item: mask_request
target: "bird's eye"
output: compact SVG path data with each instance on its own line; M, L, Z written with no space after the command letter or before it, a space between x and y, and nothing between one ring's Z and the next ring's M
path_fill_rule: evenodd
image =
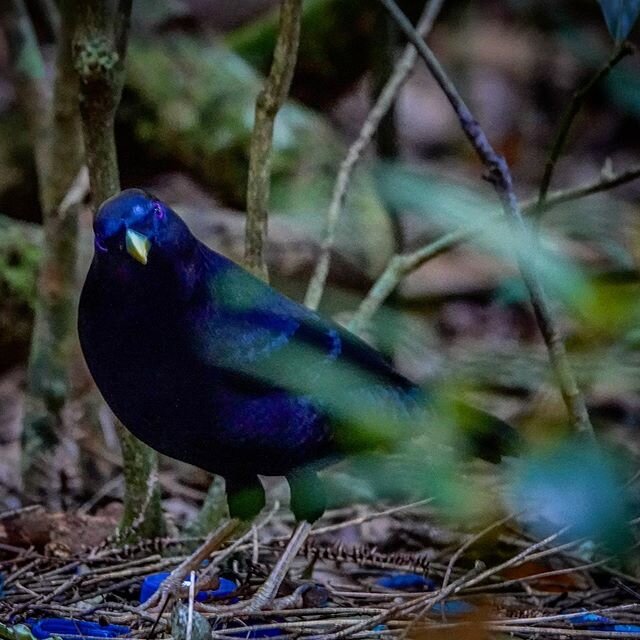
M157 219L163 219L165 214L163 209L162 206L158 203L154 203L153 208L154 214Z
M96 247L101 251L103 252L107 252L108 249L98 237L96 237L95 242Z

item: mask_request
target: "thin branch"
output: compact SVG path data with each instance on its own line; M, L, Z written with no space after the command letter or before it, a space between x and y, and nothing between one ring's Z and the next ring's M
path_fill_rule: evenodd
M317 309L321 300L329 271L332 248L335 242L336 230L339 218L344 207L345 200L350 181L356 166L361 158L363 152L370 143L381 121L390 108L414 67L417 56L416 48L409 43L405 48L392 73L379 95L361 128L358 137L350 147L340 167L327 214L325 233L322 243L318 260L307 290L304 302L309 308ZM417 27L418 32L423 39L431 30L445 0L430 0L425 9Z
M494 150L481 127L433 53L415 31L412 25L393 0L380 0L413 44L450 102L457 115L463 130L487 170L487 178L493 185L500 199L505 214L519 234L525 237L530 233L525 223L514 190L510 169L505 159ZM583 395L579 389L568 360L562 336L532 261L522 250L518 249L517 254L521 275L528 290L536 319L548 350L550 360L572 423L577 432L593 436L593 432Z
M56 41L59 39L60 33L61 23L59 11L57 6L55 0L40 0L39 3L44 20L50 30Z
M563 114L548 157L546 161L544 174L540 187L536 209L542 212L547 197L556 165L565 147L570 130L576 117L580 111L587 96L598 83L611 72L616 65L627 56L635 53L635 47L628 42L623 42L617 46L610 59L580 88L574 94L567 108Z
M30 18L23 0L8 0L0 5L0 16L8 47L9 62L15 85L17 99L26 119L34 149L35 160L39 177L40 189L45 178L46 168L46 150L49 127L49 99L43 59L39 49L36 35Z
M468 239L472 238L477 229L472 230L464 229L452 232L443 236L437 240L409 254L399 254L392 257L384 271L365 297L348 325L349 330L358 335L362 334L368 326L372 317L405 276L414 271L426 262Z
M615 175L604 176L598 181L578 187L555 191L546 197L541 210L539 207L537 201L528 201L523 206L523 210L529 213L535 210L543 212L548 210L560 204L576 200L602 192L611 190L617 187L635 180L640 177L640 165L635 165Z
M247 219L245 241L245 266L264 280L268 280L268 270L264 255L264 245L267 234L273 131L275 119L288 94L296 64L299 41L302 9L302 0L281 0L279 30L272 64L269 75L256 100L255 119L250 148L249 171L247 189Z
M80 168L82 150L77 102L77 82L71 63L71 29L62 27L58 40L52 101L44 75L44 66L30 18L22 0L12 0L2 4L2 15L19 102L25 114L33 145L38 177L39 195L43 213L44 244L38 279L35 320L28 366L28 392L25 404L22 468L26 493L46 493L51 506L59 502L60 465L64 465L72 488L76 488L75 453L64 461L58 444L70 440L61 414L71 387L69 367L75 343L74 305L76 292L75 282L77 223L77 206L65 207L61 206Z
M479 225L474 227L457 230L444 235L409 254L399 254L392 257L385 270L366 295L347 327L354 333L361 335L366 331L374 315L403 279L428 261L457 246L476 237L484 231L486 225ZM607 191L640 178L640 164L622 172L582 186L552 192L546 199L542 211L547 211L561 204L574 201L588 196ZM530 213L537 209L537 198L533 198L521 204L523 213ZM490 219L496 222L501 216L497 214Z

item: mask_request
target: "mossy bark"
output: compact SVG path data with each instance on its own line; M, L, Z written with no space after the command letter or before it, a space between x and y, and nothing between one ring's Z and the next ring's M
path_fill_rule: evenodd
M124 80L124 62L131 2L120 2L116 9L111 2L76 0L75 5L77 20L73 44L75 67L80 80L80 112L94 208L119 191L120 186L114 132L115 113L120 102ZM157 476L158 455L120 425L118 431L123 455L125 482L125 507L120 529L121 538L128 541L140 538L161 536L164 530Z
M37 274L41 256L42 229L38 226L17 222L0 215L0 368L4 369L26 359L33 326L33 316L35 307Z

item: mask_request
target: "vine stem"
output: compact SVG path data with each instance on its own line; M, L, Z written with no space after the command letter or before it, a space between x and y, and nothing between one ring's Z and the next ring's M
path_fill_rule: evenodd
M515 194L511 172L505 159L495 151L478 121L473 115L435 55L418 34L411 23L393 0L380 0L417 51L449 101L457 116L463 131L487 170L485 176L493 186L500 200L504 212L517 234L526 239L531 233L523 218L521 209ZM590 421L584 398L578 386L569 362L561 332L539 278L535 266L535 261L519 247L527 245L518 243L516 253L522 278L528 290L535 316L549 354L549 358L574 429L579 433L594 437L593 428Z

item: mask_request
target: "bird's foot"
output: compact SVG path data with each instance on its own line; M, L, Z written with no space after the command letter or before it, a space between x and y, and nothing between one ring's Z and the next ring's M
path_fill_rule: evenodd
M227 605L209 605L198 603L197 607L201 612L212 613L222 616L229 615L253 614L270 609L294 608L299 607L302 600L302 595L309 585L302 585L292 594L283 598L276 598L279 589L294 559L309 535L312 526L303 520L297 526L285 549L271 572L265 581L255 594L247 600Z
M156 592L146 601L140 605L140 610L148 612L163 612L170 598L178 598L187 595L188 589L184 584L191 573L199 568L203 561L207 559L213 551L217 550L237 529L240 523L237 519L231 519L212 532L198 549L170 573L160 585Z

